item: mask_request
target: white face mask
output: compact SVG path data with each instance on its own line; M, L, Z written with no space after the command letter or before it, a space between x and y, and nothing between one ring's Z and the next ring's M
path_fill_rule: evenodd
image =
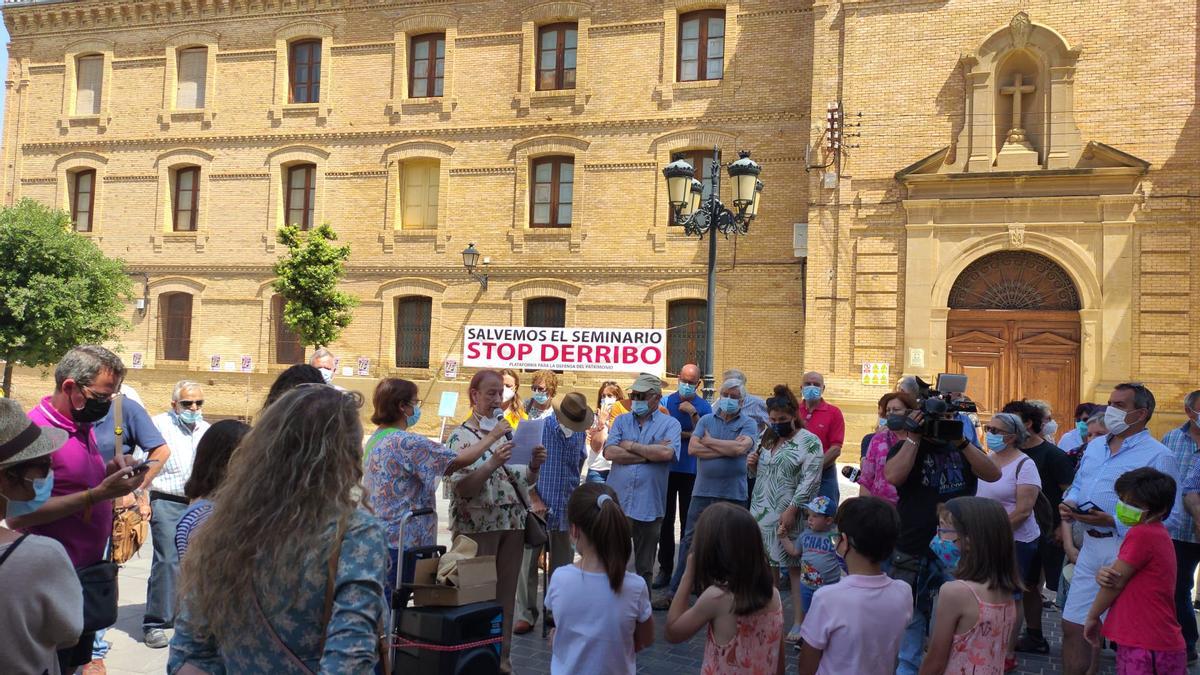
M1058 428L1057 421L1051 420L1044 424L1043 429L1043 436L1046 438L1051 439L1055 438Z
M320 368L319 370L326 384L332 384L333 379L334 375L334 370L327 368Z
M511 387L505 386L503 390L502 399L503 403L508 403L515 395L515 390Z
M1105 425L1110 433L1114 435L1119 435L1126 431L1130 426L1126 421L1127 412L1110 405L1107 407L1104 418Z
M612 396L606 396L602 398L602 407L609 407L615 404L616 398Z
M476 417L480 428L484 431L490 431L496 427L498 421L492 416L484 416L476 414Z

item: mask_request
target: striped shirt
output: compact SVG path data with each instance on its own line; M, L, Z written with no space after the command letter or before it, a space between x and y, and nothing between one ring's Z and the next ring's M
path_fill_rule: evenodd
M190 543L190 539L196 528L206 520L211 514L214 504L207 499L201 498L192 503L184 513L176 527L174 542L180 559L184 556Z
M170 411L154 416L153 422L166 441L170 454L162 469L156 476L151 485L151 490L181 497L184 497L184 487L191 474L197 446L204 433L210 426L208 422L199 420L192 429L180 422L175 412Z
M547 452L546 460L540 468L536 491L548 508L547 525L551 531L566 531L568 527L566 513L568 500L580 482L581 468L587 453L585 440L587 432L573 432L564 437L563 428L558 424L556 416L552 414L547 417L543 430L542 442Z

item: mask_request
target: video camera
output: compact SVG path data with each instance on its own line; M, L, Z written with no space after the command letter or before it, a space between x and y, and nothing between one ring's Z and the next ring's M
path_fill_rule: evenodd
M915 378L919 389L917 397L918 409L924 414L924 422L918 423L909 416L888 416L887 426L894 431L905 430L919 433L925 437L947 442L955 441L963 438L963 422L957 417L958 413L977 413L977 405L963 394L966 388L967 376L955 374L942 373L938 375L936 390L920 378Z

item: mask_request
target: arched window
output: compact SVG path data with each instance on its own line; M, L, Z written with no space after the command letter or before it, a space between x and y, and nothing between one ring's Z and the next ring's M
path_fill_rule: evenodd
M577 23L558 23L541 27L538 34L537 70L538 72L536 90L553 90L574 89L576 82L576 65L578 30Z
M526 300L525 317L525 327L545 327L560 328L565 327L565 310L566 302L563 298L549 297L539 297Z
M435 228L437 224L440 163L437 159L416 158L403 161L400 165L400 228L407 229Z
M283 296L278 294L272 297L271 308L272 323L274 328L275 341L274 362L281 364L298 364L304 361L304 347L299 337L287 324L284 319L284 308L286 301Z
M173 212L173 227L174 231L186 232L195 231L197 226L200 168L195 166L188 166L175 169L173 177L172 204Z
M79 232L90 232L93 228L95 197L96 171L91 169L86 169L73 172L69 176L71 217L74 229Z
M409 296L396 299L396 367L429 368L432 298L425 296Z
M289 45L289 103L316 103L320 101L321 56L322 47L320 39L298 40Z
M312 230L315 206L316 178L316 165L309 163L300 163L285 168L285 224L298 226L303 230Z
M568 227L572 224L573 206L573 156L552 156L535 159L532 163L532 178L530 222L530 227Z
M668 302L667 353L667 371L674 376L684 364L693 363L704 369L705 363L706 333L706 301L697 299L682 299Z
M161 336L159 358L165 360L186 361L190 359L190 336L192 317L193 296L185 291L161 294L159 301L160 331Z

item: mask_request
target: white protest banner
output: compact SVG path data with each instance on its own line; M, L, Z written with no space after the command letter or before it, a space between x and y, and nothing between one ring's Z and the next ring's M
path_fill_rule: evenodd
M462 366L467 367L623 372L662 374L665 370L666 333L665 329L550 328L483 326L466 326Z

